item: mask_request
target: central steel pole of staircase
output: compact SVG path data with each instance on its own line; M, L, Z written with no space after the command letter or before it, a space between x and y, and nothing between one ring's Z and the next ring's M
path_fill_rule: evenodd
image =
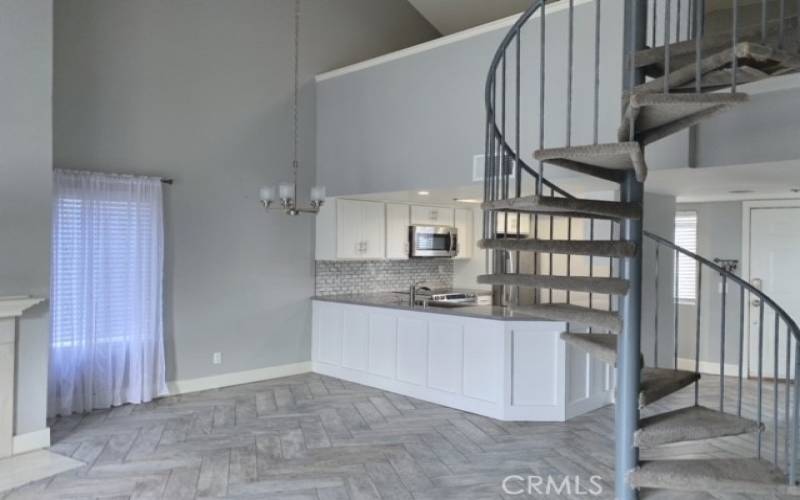
M636 256L624 259L622 263L623 276L630 282L629 291L621 302L623 329L618 342L617 383L617 393L615 411L615 496L617 500L638 500L638 491L628 485L628 474L638 466L638 450L634 443L634 436L639 424L640 357L641 349L642 264L643 227L641 219L624 219L621 226L622 238L635 244L638 250ZM636 0L625 0L624 72L623 79L625 91L630 91L644 79L643 75L633 69L633 54L646 47L647 23L647 2ZM634 172L628 172L621 188L621 201L626 203L643 204L643 184L637 181Z

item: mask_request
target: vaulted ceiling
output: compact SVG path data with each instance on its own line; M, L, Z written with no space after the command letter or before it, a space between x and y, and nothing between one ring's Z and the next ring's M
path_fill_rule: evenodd
M531 5L531 0L408 0L426 19L444 35L446 35L522 12ZM710 11L730 9L732 0L708 0L706 8ZM755 4L760 4L761 0L739 0L739 6L743 8ZM693 0L677 0L685 6ZM778 3L774 0L770 0L770 3Z
M444 35L446 35L482 24L509 16L523 11L531 4L531 0L408 0L412 5L433 25Z

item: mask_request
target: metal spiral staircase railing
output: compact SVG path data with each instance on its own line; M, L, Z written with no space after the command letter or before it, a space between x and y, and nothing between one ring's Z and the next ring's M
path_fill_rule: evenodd
M737 0L730 0L727 21L710 23L704 0L597 0L548 2L535 0L508 31L491 61L485 94L487 112L484 181L484 230L481 246L487 250L487 272L478 282L494 286L496 298L518 314L566 322L565 341L616 367L615 480L616 498L635 498L642 492L653 498L671 490L716 493L796 494L799 437L800 387L791 370L800 370L800 330L790 315L770 297L731 272L659 236L643 231L643 185L647 175L644 146L686 130L695 135L694 125L749 99L736 91L741 84L800 70L800 2L791 8L782 0L741 7ZM658 445L735 436L753 437L754 457L710 460L639 460L639 449ZM719 318L720 386L710 405L700 385L701 338L712 334L702 329L704 277L721 281L721 308L711 312ZM676 287L664 287L658 272L670 252L676 275L685 260L696 263L697 282L694 333L680 327L681 306ZM544 176L550 165L614 183L619 199L603 200L575 197ZM604 69L622 61L622 119L614 142L600 143L607 135L603 93L615 90ZM693 406L640 418L640 410L694 384ZM672 363L659 356L661 294L673 301ZM757 300L757 358L744 368L745 307ZM653 326L642 324L642 287L653 287ZM740 325L731 332L728 284L737 287ZM725 373L726 344L738 342L738 374ZM654 250L653 280L643 281L646 241ZM679 347L692 338L693 366L679 366ZM526 163L523 144L533 137L535 168ZM743 405L745 386L755 389L755 403ZM653 347L652 357L642 355L643 339ZM765 352L765 339L772 333L773 353ZM774 331L764 333L768 319L774 319ZM622 44L624 53L608 51Z

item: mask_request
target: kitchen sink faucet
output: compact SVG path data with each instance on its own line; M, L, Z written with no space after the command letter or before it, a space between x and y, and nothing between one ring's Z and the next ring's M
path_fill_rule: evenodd
M413 308L416 304L416 296L418 289L419 285L425 284L425 280L420 280L418 281L412 281L409 291L409 306Z

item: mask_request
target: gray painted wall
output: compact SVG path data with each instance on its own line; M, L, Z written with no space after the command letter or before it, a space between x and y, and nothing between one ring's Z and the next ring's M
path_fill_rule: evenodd
M0 65L6 69L0 81L3 113L0 122L0 245L0 296L26 294L48 297L49 291L52 173L52 0L5 0L0 5ZM18 334L18 404L16 414L16 433L21 434L46 428L47 363L49 350L49 308L46 303L29 311L20 323Z
M800 113L800 87L750 95L750 102L743 104L700 125L697 147L698 166L711 167L785 161L800 159L800 143L797 132L797 117ZM795 86L800 85L795 74L783 78L793 79ZM741 91L747 92L747 86L743 86Z
M291 84L293 4L290 0L58 0L55 12L55 163L59 167L169 176L176 182L166 189L166 256L165 323L169 380L181 380L310 360L310 296L314 293L313 218L265 214L258 201L258 186L290 179L291 155ZM303 2L302 41L301 186L308 187L315 177L315 106L312 79L317 73L434 38L438 33L406 2L393 0L317 0ZM223 351L223 365L210 364L214 351Z
M658 366L671 368L674 358L674 302L672 298L674 275L674 262L671 254L662 247L659 252L658 265L656 265L655 244L646 238L643 251L642 342L641 348L647 366L655 366L656 344L656 297L658 297ZM676 206L674 197L646 192L644 202L644 215L643 224L645 231L673 240ZM658 296L655 287L656 269L658 269Z
M471 185L474 156L484 154L485 128L484 87L490 62L508 26L470 36L453 38L451 42L383 63L317 81L319 131L317 149L320 159L318 178L335 195L438 188ZM600 112L600 141L615 142L619 123L622 76L622 31L623 2L604 2L602 13ZM567 11L552 11L547 17L546 92L546 146L563 147L566 133ZM573 120L572 144L592 143L594 62L594 2L576 5ZM523 39L521 157L532 164L532 153L538 144L539 90L539 22L535 17L525 28ZM672 168L688 166L688 133L683 133L647 148L647 159L651 168ZM554 179L571 173L549 166L545 175ZM513 70L509 69L509 107L513 105ZM508 133L513 137L513 126L509 124Z
M706 203L678 204L677 211L695 211L698 216L698 254L712 260L717 257L727 259L738 259L740 263L737 274L741 271L742 245L742 202L710 202ZM706 270L703 275L701 312L701 336L700 357L701 361L712 362L720 362L721 330L721 280L719 276ZM725 364L736 364L738 360L739 310L739 287L729 283L726 310L726 341ZM681 305L679 312L680 327L679 348L681 358L695 359L696 318L697 310L695 305Z
M319 130L317 149L321 159L318 178L329 186L333 195L344 195L401 190L429 189L471 184L473 157L483 154L485 135L484 84L489 63L506 30L506 26L365 68L317 82ZM800 91L795 81L794 88L766 91L752 95L752 101L701 124L696 154L691 154L687 130L647 147L646 158L651 169L687 167L693 157L699 167L710 167L800 159L800 142L796 141L795 117L800 113ZM622 57L622 2L605 2L603 7L600 141L615 141L621 91ZM546 140L549 146L563 146L565 133L566 43L566 12L548 14ZM591 143L593 62L593 3L576 6L574 144ZM523 38L522 159L529 159L538 139L538 23L535 19L528 24ZM549 167L545 173L552 179L571 174ZM509 105L513 104L513 85L509 83ZM713 22L725 24L724 13ZM509 123L509 135L513 137L513 126ZM748 86L741 86L739 91L748 92Z

